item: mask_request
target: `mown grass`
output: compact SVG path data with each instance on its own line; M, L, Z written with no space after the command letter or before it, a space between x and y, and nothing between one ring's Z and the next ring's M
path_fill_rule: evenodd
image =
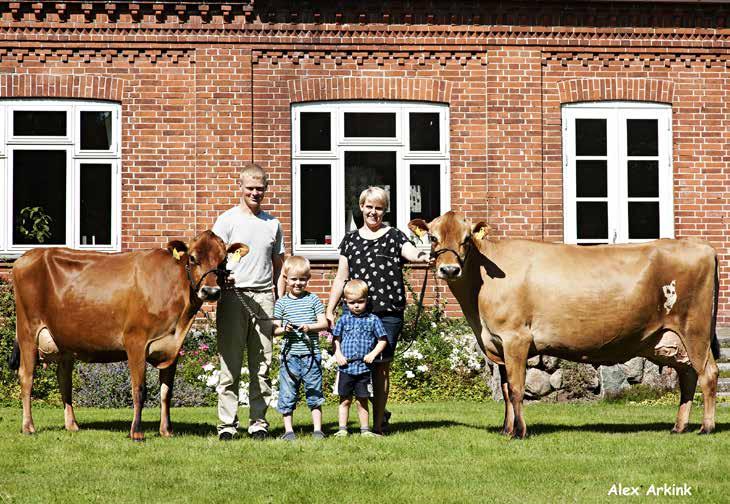
M318 442L309 438L310 425L300 416L300 439L291 444L276 440L255 442L245 438L222 444L216 437L214 408L179 408L172 412L177 434L172 440L156 436L158 413L150 409L144 413L147 442L135 444L125 438L131 416L128 410L79 409L80 433L63 431L61 409L36 408L36 436L19 435L20 410L0 408L0 502L276 502L377 503L506 502L606 502L611 485L642 486L685 483L693 487L690 499L699 502L727 502L730 497L728 409L718 409L718 431L714 436L670 435L676 407L597 403L575 404L528 404L527 419L531 435L524 441L509 441L499 434L503 406L497 403L447 403L393 404L393 434L383 439L331 438ZM325 408L325 423L330 432L335 428L335 407ZM281 421L272 413L272 435L281 434ZM642 497L653 502L670 502L678 498ZM700 410L693 411L693 431L699 426Z

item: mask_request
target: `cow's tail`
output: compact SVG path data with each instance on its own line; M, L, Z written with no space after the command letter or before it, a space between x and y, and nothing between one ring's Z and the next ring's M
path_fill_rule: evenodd
M717 335L716 326L719 298L719 261L717 255L715 255L714 289L713 307L711 325L711 349L714 359L716 360L720 358L720 344Z
M8 359L8 364L11 370L18 370L20 366L20 352L19 345L17 339L14 342L14 346L11 354Z

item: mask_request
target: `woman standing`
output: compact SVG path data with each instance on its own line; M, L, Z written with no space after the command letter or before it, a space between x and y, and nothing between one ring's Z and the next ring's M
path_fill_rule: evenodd
M345 283L350 279L362 279L368 284L371 309L381 320L388 334L388 345L373 364L373 432L382 433L382 427L389 390L389 376L390 366L403 324L403 316L406 304L406 295L402 272L403 259L413 262L429 263L429 254L416 248L401 230L383 225L383 217L389 205L389 194L380 187L368 187L361 194L358 202L365 222L362 227L346 235L339 246L340 254L337 273L332 285L326 312L330 325L334 324L336 308L342 295Z

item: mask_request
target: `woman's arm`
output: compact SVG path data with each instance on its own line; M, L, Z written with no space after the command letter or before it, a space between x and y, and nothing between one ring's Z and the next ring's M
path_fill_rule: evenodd
M422 250L418 250L411 242L405 242L401 249L401 253L402 257L408 261L412 262L421 263L428 263L430 258L430 254L426 251Z
M347 257L341 255L339 258L338 267L335 278L332 283L326 310L326 318L331 326L334 326L335 315L335 311L342 295L345 283L349 277L349 266Z

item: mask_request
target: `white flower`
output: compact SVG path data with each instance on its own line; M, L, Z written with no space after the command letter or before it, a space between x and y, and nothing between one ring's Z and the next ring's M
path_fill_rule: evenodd
M249 375L249 369L246 367L242 367L241 370L241 374L244 375Z
M418 367L417 365L417 370L422 373L425 373L427 370L428 372L428 366L424 365L419 365Z
M412 371L408 370L407 369L405 373L406 377L406 378L410 379L415 377L415 375Z
M434 322L431 322L431 328L436 328L437 326L438 325Z
M214 370L215 368L215 366L214 365L210 363L206 363L206 364L202 366L202 369L207 372L210 372Z
M210 376L206 378L206 386L212 388L217 386L219 382L219 379L220 371L216 370L214 370Z

